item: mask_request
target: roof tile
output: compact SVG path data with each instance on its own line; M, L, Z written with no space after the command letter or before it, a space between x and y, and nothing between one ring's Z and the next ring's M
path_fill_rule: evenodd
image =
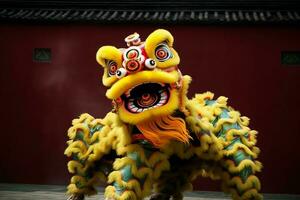
M48 9L44 8L40 9L22 8L0 8L0 21L21 21L64 22L74 22L78 21L104 23L111 22L115 23L132 22L149 23L153 22L158 23L162 22L175 23L183 23L187 22L192 23L212 23L216 24L221 23L278 23L288 23L299 24L300 20L300 11L272 10L182 10L178 11L162 10L158 11L132 10L123 10L89 9Z

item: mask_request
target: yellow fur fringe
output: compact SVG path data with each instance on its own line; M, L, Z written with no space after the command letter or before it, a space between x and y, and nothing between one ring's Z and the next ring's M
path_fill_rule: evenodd
M88 114L84 114L78 119L73 120L73 126L69 129L68 134L70 140L67 142L69 146L64 153L68 156L77 155L79 160L71 160L68 164L68 170L76 175L71 178L71 183L68 187L68 193L73 193L91 194L95 193L94 187L96 183L95 179L106 180L103 173L94 174L91 179L87 180L84 175L93 164L97 160L101 159L103 155L108 154L111 150L115 150L122 158L115 160L113 164L113 171L109 174L107 182L110 183L115 182L126 189L120 195L115 191L113 185L106 188L105 195L117 200L132 199L141 199L147 196L151 191L152 184L161 176L164 171L168 171L171 167L168 159L172 155L177 155L180 159L186 160L196 156L201 160L206 161L215 161L213 165L205 163L201 164L191 172L189 180L193 180L199 175L216 179L222 178L225 185L223 190L232 193L234 199L246 199L252 197L261 200L261 196L258 192L261 186L257 177L253 175L249 176L246 181L242 181L240 177L236 176L231 178L229 174L235 174L240 172L247 167L251 169L253 174L261 170L262 166L260 162L255 161L259 153L259 149L255 146L257 132L248 128L249 120L247 117L240 116L240 113L227 106L227 98L223 97L219 97L212 104L207 104L207 101L213 100L213 94L209 92L202 94L197 94L194 99L189 100L186 98L181 106L186 105L180 109L185 111L186 117L185 121L190 131L192 131L200 142L200 146L194 146L190 144L177 141L171 141L159 151L155 151L150 155L146 156L145 151L140 145L135 144L131 144L130 128L120 120L119 116L114 113L110 113L103 119L95 119ZM243 160L237 164L228 157L235 155L239 150L252 158ZM135 178L131 179L127 182L123 181L121 169L129 165L131 172ZM137 153L142 164L141 166L137 166L137 162L128 156L131 153ZM235 125L240 129L232 128L225 130L224 137L218 136L219 132L223 130L225 126L229 127ZM89 130L101 124L101 129L97 130L91 135ZM219 118L223 111L227 110L228 118ZM186 95L188 84L186 85L181 93L183 98ZM192 186L187 182L184 187L189 188ZM137 179L144 179L142 186ZM233 143L238 138L239 142ZM215 120L215 124L211 123Z

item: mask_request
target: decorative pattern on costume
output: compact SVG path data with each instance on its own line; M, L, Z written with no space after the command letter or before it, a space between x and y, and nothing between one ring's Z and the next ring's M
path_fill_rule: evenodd
M168 31L159 29L150 34L144 42L139 38L139 34L135 33L126 38L127 49L105 46L99 49L96 56L98 63L104 67L103 84L108 87L106 95L113 103L113 109L102 119L96 119L86 113L74 120L68 132L69 140L65 154L72 159L68 162L68 171L73 174L67 193L71 194L70 199L83 199L83 195L91 195L96 193L95 187L100 184L106 184L105 195L108 199L121 200L140 200L150 195L153 188L155 192L150 199L172 199L179 200L183 198L182 192L192 189L192 181L199 176L209 177L214 180L221 179L224 192L231 193L233 199L247 200L252 199L262 199L260 180L254 175L262 169L262 164L256 160L260 150L255 146L257 132L249 128L249 119L227 105L227 98L222 96L215 99L213 93L209 92L197 94L191 99L187 98L188 87L191 81L191 77L182 75L178 67L180 59L173 46L174 38Z

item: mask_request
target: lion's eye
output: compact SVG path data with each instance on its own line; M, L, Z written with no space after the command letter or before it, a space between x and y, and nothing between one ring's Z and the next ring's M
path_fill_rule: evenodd
M159 61L163 61L167 60L172 57L172 54L170 50L166 44L160 44L160 45L156 47L155 51L155 55L156 57Z
M125 76L127 72L126 69L122 68L121 68L117 70L116 72L116 76L119 80L120 79Z
M156 63L155 60L154 60L150 58L148 58L147 60L146 58L145 65L146 67L150 69L154 69L156 67Z
M117 65L117 63L113 61L109 61L107 65L108 65L108 70L109 76L111 76L115 75L116 72L118 68Z

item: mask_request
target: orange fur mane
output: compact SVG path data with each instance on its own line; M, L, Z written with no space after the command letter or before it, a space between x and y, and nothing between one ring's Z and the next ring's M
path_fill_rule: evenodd
M141 123L136 125L137 127L142 133L145 137L147 139L152 142L153 145L157 147L162 147L167 144L170 140L176 140L185 143L189 143L190 136L186 128L186 125L184 120L180 118L167 115L169 116L166 116L158 117L152 120L144 122Z

